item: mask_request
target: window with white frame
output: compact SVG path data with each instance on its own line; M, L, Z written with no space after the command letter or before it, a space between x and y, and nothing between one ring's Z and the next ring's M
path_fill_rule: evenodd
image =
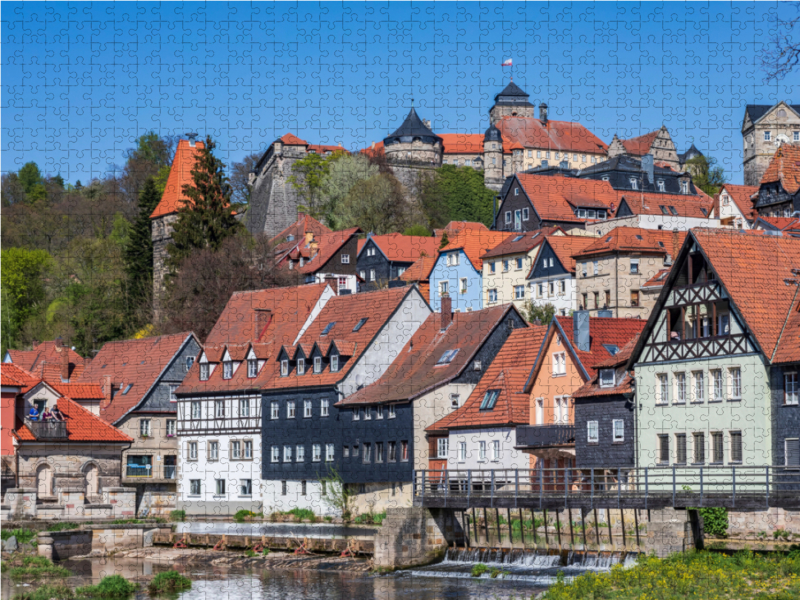
M375 409L376 413L376 419L382 419L384 418L383 407L382 405L378 405Z
M730 393L729 400L740 400L742 396L742 392L741 369L738 367L731 367L729 370L729 385Z
M486 442L484 441L480 441L479 444L479 460L484 461L485 461L487 457L486 450Z
M355 421L360 420L360 410L359 408L355 408L352 412L352 419Z
M322 399L320 402L320 415L321 417L325 417L329 416L329 400L327 399Z
M396 405L392 404L390 404L388 408L388 418L391 419L396 418Z
M460 442L459 443L459 451L458 449L459 462L465 462L467 457L467 446L466 442L462 441Z
M348 254L342 254L341 257L341 264L349 264L350 262L350 255Z
M492 443L492 461L499 461L501 456L500 447L500 441L495 439Z
M312 401L310 400L304 400L303 404L304 408L304 418L311 418L312 416Z
M250 399L239 399L239 414L240 418L250 418Z
M600 387L614 387L615 383L615 373L614 369L600 369Z
M304 462L305 450L305 446L303 445L297 445L296 448L295 461L298 462Z
M274 463L278 463L280 460L280 450L279 446L275 445L274 444L271 448L271 462Z
M289 361L285 359L281 361L281 376L286 377L284 376L288 376L289 372Z
M506 224L510 224L512 219L511 217L511 213L510 211L506 211L505 214L505 222Z
M248 378L256 378L258 371L258 363L257 359L247 359L247 374Z
M215 493L217 496L224 496L226 493L226 483L224 479L216 479L215 482L216 486Z
M695 464L701 464L705 462L705 434L702 432L694 432L693 435L693 455Z
M225 400L217 400L214 402L215 410L215 418L225 418Z
M369 280L371 281L375 281L376 279L376 270L374 269L370 269L369 272Z
M167 419L166 424L166 432L167 436L174 436L176 433L176 420L174 419Z
M338 372L339 368L339 356L335 354L330 356L330 368L331 372Z
M315 357L314 358L314 373L321 373L322 371L322 357L318 356L317 356Z
M599 425L598 421L587 421L587 443L598 443L599 439Z
M231 441L230 448L231 460L237 460L241 459L241 441Z
M326 450L325 461L328 462L333 462L334 458L334 444L330 443L326 445Z
M439 287L440 295L444 296L444 295L448 294L449 286L449 282L447 281L442 281L439 283Z
M723 432L711 432L711 463L723 464L724 459Z
M639 272L639 259L632 259L634 258L630 259L630 273L633 274L638 274Z
M523 266L523 258L519 257L515 259L515 266L516 270L522 270Z
M321 460L321 455L322 449L321 444L313 444L312 447L312 461L315 462L320 462Z
M208 441L208 461L217 461L219 458L219 443L216 441Z
M705 388L705 380L703 371L696 371L692 373L693 377L693 402L700 403L704 402L705 398L704 396Z
M763 134L764 141L771 141L771 132L769 131L764 131L764 136Z
M185 360L184 372L188 373L192 366L193 366L195 358L193 357L187 357Z
M247 460L252 459L253 455L252 448L253 450L253 444L251 440L247 440L243 442L243 447L244 451L243 458Z
M292 446L290 445L284 445L283 450L283 462L292 462Z
M232 378L233 372L233 361L223 361L223 379L228 380Z
M189 495L193 496L197 496L201 495L201 480L197 479L191 479L190 482L190 486Z
M613 442L624 442L624 421L621 419L614 419L612 422L612 428Z
M178 398L177 397L176 392L179 386L179 384L169 384L169 401L172 402L177 402Z
M303 375L305 371L305 359L303 358L298 358L297 363L297 374L299 375Z
M682 372L674 374L675 380L675 385L676 391L674 401L675 404L686 404L686 373Z
M210 367L208 363L201 363L200 366L200 380L203 381L207 381L209 378L210 371Z
M568 424L569 422L569 398L565 396L566 397L559 397L555 398L555 423Z
M535 425L543 425L544 423L543 398L535 398Z
M687 460L687 448L686 433L675 433L676 449L676 463L681 464L686 464Z
M151 434L151 419L139 419L140 431L140 436L145 437L149 437Z
M279 411L280 413L279 406L280 408L279 402L273 401L270 406L271 410L271 419L274 420L279 419Z
M198 457L198 446L197 442L188 442L188 460L196 461Z
M514 291L515 299L518 300L523 300L525 297L525 290L524 285L518 285L514 287Z
M447 458L448 454L448 438L439 438L437 441L437 458Z
M658 464L669 464L670 460L669 437L668 435L660 434L657 436Z
M491 289L489 290L488 291L488 302L493 303L497 302L497 297L498 297L496 289Z
M798 405L798 377L797 372L788 372L784 374L784 405Z
M372 416L371 407L368 406L363 408L362 407L364 420L371 420Z
M669 399L669 390L668 377L666 373L660 373L656 375L657 382L656 397L656 404L667 404Z
M287 413L287 418L291 419L295 418L296 412L295 405L295 401L287 401L286 405Z
M252 496L252 479L240 479L239 492L240 497L248 497Z
M566 358L564 352L561 352L552 354L553 366L553 376L561 376L566 374Z
M723 375L722 370L718 369L710 371L712 391L710 401L714 401L718 402L724 400L724 392Z
M460 284L459 293L463 295L467 293L467 278L461 278L460 280Z
M522 217L523 221L525 221L529 220L529 208L523 208L522 211Z

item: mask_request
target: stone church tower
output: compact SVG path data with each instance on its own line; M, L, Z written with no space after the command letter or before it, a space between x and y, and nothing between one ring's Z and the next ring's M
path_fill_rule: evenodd
M387 162L391 166L395 176L408 190L415 190L419 175L437 168L442 165L443 143L442 138L434 133L430 128L429 122L424 122L412 107L405 120L397 130L382 141Z

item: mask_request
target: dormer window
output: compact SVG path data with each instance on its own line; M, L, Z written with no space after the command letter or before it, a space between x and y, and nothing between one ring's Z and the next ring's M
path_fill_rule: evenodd
M632 190L638 190L638 181L635 177L631 177L629 180L630 185Z
M297 374L299 375L303 375L305 371L305 359L300 357L297 361Z
M288 376L289 372L289 361L285 359L281 361L281 376L284 377Z
M600 387L613 387L615 383L615 374L614 369L600 369Z
M322 371L322 358L319 356L315 357L314 358L314 373L321 373Z
M227 380L232 378L233 372L233 361L223 361L223 379Z
M258 363L257 359L247 359L247 374L248 378L255 378L257 374L258 370Z
M210 371L210 367L208 363L201 363L200 366L200 380L203 381L207 381L209 378Z
M339 370L339 356L337 355L331 355L330 358L330 368L331 372L338 372Z
M665 192L665 184L664 180L658 180L657 183L657 188L659 192Z
M688 194L689 190L689 185L688 181L682 181L680 182L681 188L681 193L686 194Z
M189 373L188 372L191 368L194 362L194 357L188 357L186 358L185 367L185 372Z

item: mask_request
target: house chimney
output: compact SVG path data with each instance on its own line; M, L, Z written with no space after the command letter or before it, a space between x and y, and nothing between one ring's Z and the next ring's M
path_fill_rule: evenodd
M450 324L452 320L452 301L448 294L443 294L441 300L441 305L440 309L441 313L441 322L440 329L444 332Z
M673 229L673 252L672 254L673 258L677 258L680 247L679 238L679 230L677 229Z
M540 120L542 125L546 126L548 121L548 106L544 103L539 104L539 110Z
M647 154L642 157L641 162L641 166L642 172L646 174L648 183L654 184L654 158L652 154Z
M190 132L185 134L189 142L190 147L195 147L196 145L196 138L198 137L198 133L194 132Z
M39 341L37 340L33 340L32 343L32 349L35 350L36 350L39 344Z
M101 408L105 408L111 403L112 397L112 389L111 376L104 376L102 380L102 386L103 400L101 403Z
M271 321L272 315L271 310L265 309L256 309L254 312L254 322L253 341L258 342L264 331Z
M69 352L68 348L63 347L61 351L62 356L61 359L61 376L62 382L69 382L70 373Z
M371 149L374 150L375 148L375 144L374 140L371 144Z
M581 351L586 352L590 352L590 328L589 311L585 310L573 311L573 338L576 348Z
M54 344L55 342L55 348L59 350L59 352L63 345L63 343L62 339L59 335L59 337L55 339Z

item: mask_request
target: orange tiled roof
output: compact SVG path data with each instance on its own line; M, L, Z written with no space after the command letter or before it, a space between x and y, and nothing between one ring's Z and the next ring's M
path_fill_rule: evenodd
M287 133L282 136L278 141L282 142L283 144L290 145L299 145L308 146L308 142L301 139L295 135L291 133Z
M47 363L58 367L59 377L62 361L62 352L65 348L68 353L70 366L70 377L78 377L83 368L84 360L78 353L64 345L59 347L56 341L46 341L39 344L32 350L6 350L11 359L12 363L36 375L35 370L41 376L43 364Z
M445 431L456 428L472 428L524 424L529 423L529 396L523 392L527 376L533 366L545 336L547 328L543 326L533 326L513 331L462 407L429 426L426 431L432 432ZM501 390L493 410L479 410L487 390Z
M318 244L318 251L303 267L299 268L299 272L305 274L314 273L325 267L326 263L354 236L362 232L358 227L355 227L344 230L321 234L316 240ZM350 258L354 261L356 256Z
M438 258L438 249L433 255L422 257L409 267L399 278L404 281L415 283L429 281L432 270L435 265ZM428 297L424 293L424 297Z
M541 120L535 118L507 116L497 122L496 126L502 134L504 150L512 147L525 148L535 148L580 153L603 154L607 151L607 145L580 123L548 120L547 125L543 125Z
M479 134L444 133L446 134L437 134L443 139L443 151L445 155L454 154L483 154L484 150L484 134Z
M138 339L107 342L101 349L85 370L78 383L102 385L105 378L109 376L115 393L110 403L101 402L100 417L105 421L113 424L138 405L181 348L194 334L189 331L177 334ZM128 392L123 393L129 384L133 384Z
M480 273L482 269L482 261L481 257L489 250L510 237L515 237L520 234L513 232L496 231L486 230L466 230L462 233L456 234L450 238L449 243L440 250L440 253L452 250L461 249L466 255L475 269Z
M516 232L516 235L508 238L481 256L482 259L523 253L527 253L541 244L547 236L565 233L559 226L547 227L535 231L527 232Z
M676 256L681 247L686 236L686 231L677 232L629 227L617 227L599 238L593 239L594 243L585 248L576 255L576 257L583 257L614 252L651 252Z
M792 217L763 217L758 217L758 221L762 221L780 231L784 231L796 228L800 223L800 218Z
M784 328L780 335L779 341L771 362L774 364L795 363L800 362L800 303L796 303L794 307L789 314Z
M314 373L311 364L307 367L304 375L298 375L296 369L292 369L287 377L276 377L264 389L281 389L335 384L342 380L386 322L400 306L407 294L412 290L408 286L335 297L331 298L302 336L298 343L308 348L316 343L321 346L326 342L332 339L341 352L349 355L348 365L337 372L330 372L328 365L321 373ZM320 335L330 322L335 322L335 326L324 336ZM353 332L354 328L362 318L368 319L357 332ZM295 346L285 345L284 349L291 357L294 353ZM277 367L279 353L276 351L271 362Z
M26 388L34 384L39 380L34 375L18 365L11 363L2 363L0 366L0 380L2 386Z
M761 185L771 183L780 182L784 190L791 195L796 194L800 189L800 146L792 144L782 144L775 153L767 169L762 177Z
M596 238L584 236L551 236L547 237L545 241L551 248L561 263L563 267L573 274L576 268L576 261L574 257L579 254L588 247L597 242ZM535 265L532 265L531 272L532 273Z
M177 213L185 201L189 200L183 192L183 186L193 184L191 172L195 165L195 156L205 147L203 142L197 141L195 147L191 147L189 140L179 140L164 192L159 203L151 215L151 219Z
M587 219L577 217L574 209L580 207L595 208L604 208L612 214L617 204L617 193L607 181L566 177L558 175L551 176L526 173L518 173L516 176L538 216L545 221L583 222Z
M383 141L373 143L370 147L362 149L359 152L369 157L376 157L383 156L385 153L384 145Z
M631 191L618 191L617 211L623 199L634 215L658 215L700 218L704 219L712 216L716 201L698 189L698 195L677 195L654 193L646 193ZM674 207L678 215L674 215L670 207ZM666 211L665 215L662 205Z
M314 218L307 214L300 214L298 220L272 238L270 242L274 244L285 242L287 237L292 236L295 243L303 241L306 233L309 232L319 235L332 232L329 228Z
M73 400L67 397L62 397L57 400L57 407L64 417L66 425L68 442L97 442L106 443L133 442L132 438L102 420ZM32 442L37 440L25 424L19 423L14 435L22 441Z
M441 238L426 236L408 236L398 233L392 233L383 235L373 235L371 238L388 260L399 262L414 262L423 256L432 256L437 253ZM359 241L359 254L366 243L367 239Z
M471 364L475 354L498 325L512 308L511 304L465 313L454 313L452 322L445 331L441 331L441 313L432 313L415 333L381 378L372 384L361 389L342 401L339 405L370 404L411 400L451 380L463 372L464 368ZM459 349L449 364L436 365L444 353L455 349Z
M207 393L258 390L269 383L276 373L276 362L273 360L280 346L276 344L270 339L269 343L254 343L248 342L239 344L231 343L215 346L207 345L203 347L200 356L204 354L213 367L207 380L200 380L200 363L197 359L176 392L178 394L203 394ZM234 363L234 370L231 379L224 379L221 362L226 350ZM251 349L259 361L256 378L249 378L246 358ZM274 329L286 333L290 328L285 325ZM302 322L294 328L295 336L301 326Z
M643 288L661 288L665 283L671 268L665 268L659 270L655 275L641 286Z
M627 153L634 156L643 156L649 153L653 143L661 130L661 129L633 138L622 140L621 141Z
M101 400L104 398L102 387L100 384L72 383L62 383L59 381L48 381L46 382L61 395L77 400L92 400L90 399Z
M758 193L759 187L755 186L735 185L726 183L722 187L719 194L715 197L717 202L721 203L722 192L725 191L735 204L743 216L747 219L754 219L755 213L751 197Z
M324 154L327 152L331 152L331 153L339 151L339 152L350 153L345 148L340 145L329 145L313 144L309 144L307 150L309 152L314 152L318 154Z

